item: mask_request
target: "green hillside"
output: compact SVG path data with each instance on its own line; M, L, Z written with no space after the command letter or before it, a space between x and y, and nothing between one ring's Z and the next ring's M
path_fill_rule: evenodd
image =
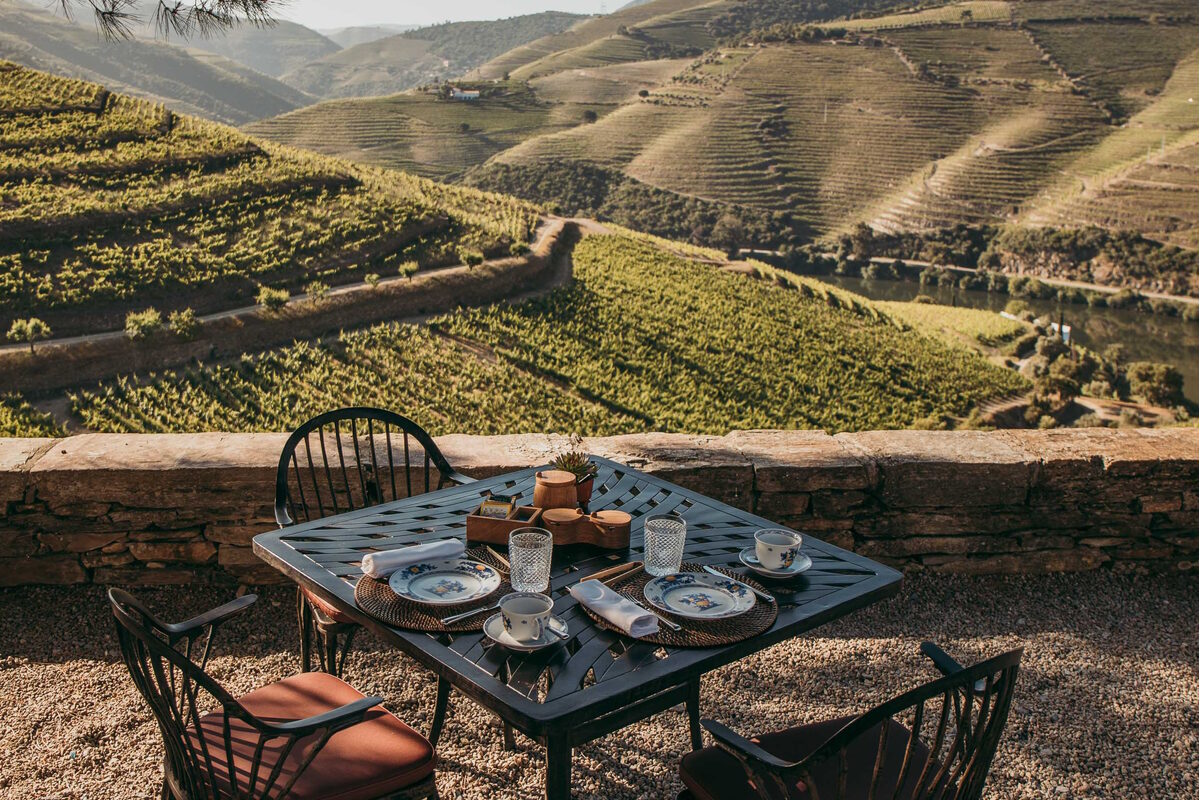
M47 321L58 335L122 328L125 312L153 306L164 312L186 306L200 312L253 304L260 284L296 290L315 277L330 284L361 280L365 272L388 274L409 260L429 265L456 263L463 247L507 254L512 242L527 240L537 215L524 203L471 190L441 186L410 175L365 168L253 140L235 129L175 114L158 105L113 94L96 84L55 77L0 62L0 325L5 331L13 318L35 315Z
M0 59L63 76L104 83L110 90L168 104L173 110L231 124L239 124L284 112L313 102L310 96L237 62L213 54L161 42L137 40L108 42L99 37L87 18L81 18L78 25L44 9L15 0L0 1Z
M405 170L432 178L449 179L532 137L584 124L583 115L589 108L603 112L605 107L544 101L523 82L478 84L484 96L479 101L467 102L441 99L432 92L414 91L385 97L329 101L247 126L246 132L279 142L368 163Z
M593 19L500 56L476 71L483 78L509 77L502 94L523 99L507 105L496 133L485 121L462 139L450 135L467 117L453 104L432 104L403 95L370 105L319 106L256 124L251 130L281 141L376 163L402 164L408 169L557 205L563 212L592 214L666 235L712 241L716 219L737 219L745 243L774 247L832 240L864 221L882 233L932 232L956 226L1048 225L1138 232L1170 244L1196 248L1196 10L1181 0L1114 1L1101 8L1075 0L978 0L901 10L895 3L845 4L748 0L736 3L656 0ZM420 124L404 119L406 108L421 105ZM576 124L587 109L597 112L595 124ZM700 57L679 55L709 47Z
M430 328L384 325L344 334L340 338L242 358L238 363L114 381L73 396L72 411L89 429L108 431L276 430L289 428L319 409L359 403L404 408L434 433L557 431L597 434L649 430L719 433L738 428L823 428L834 431L906 426L930 414L964 414L976 402L1022 388L1025 382L1011 371L995 367L968 348L946 344L899 323L866 300L805 279L760 282L666 250L676 246L639 237L592 234L576 246L573 284L524 303L451 314L432 320Z
M282 77L285 82L313 95L327 98L376 96L395 93L416 86L460 76L498 55L535 39L567 29L584 17L548 10L541 13L483 22L455 22L417 29L360 44L304 63Z

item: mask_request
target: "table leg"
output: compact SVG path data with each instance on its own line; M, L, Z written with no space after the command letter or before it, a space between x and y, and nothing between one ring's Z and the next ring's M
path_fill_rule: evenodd
M573 750L566 736L560 734L548 736L547 741L547 762L546 795L547 800L569 800L571 791L571 765Z
M444 678L439 676L437 680L437 692L434 712L429 735L429 740L435 747L440 736L446 718L451 684Z
M686 706L689 719L689 723L692 751L698 750L703 747L703 742L700 723L700 692L701 686L699 677L688 683L688 691Z

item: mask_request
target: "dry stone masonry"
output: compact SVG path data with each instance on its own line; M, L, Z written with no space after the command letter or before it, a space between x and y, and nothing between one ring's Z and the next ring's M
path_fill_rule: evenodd
M1159 572L1197 569L1198 431L1181 428L1150 430L1101 429L976 432L876 431L832 436L814 431L737 431L722 437L651 433L588 440L588 449L902 569L981 574L1109 569ZM39 583L174 584L199 581L257 583L280 579L250 551L251 537L273 528L273 474L285 435L205 433L185 435L83 435L60 439L0 439L0 586ZM564 437L531 435L488 437L452 435L437 440L453 465L471 475L484 476L544 463L566 443Z

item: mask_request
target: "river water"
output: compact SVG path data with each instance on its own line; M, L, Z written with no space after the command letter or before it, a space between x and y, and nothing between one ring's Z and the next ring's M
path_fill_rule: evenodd
M1096 308L1081 304L1061 304L1064 323L1072 328L1072 336L1077 343L1099 352L1110 344L1118 343L1124 346L1127 361L1148 360L1168 363L1176 367L1184 377L1185 394L1193 403L1200 399L1198 365L1200 334L1197 322L1170 316L1125 309ZM942 304L1001 311L1011 299L1010 295L946 286L923 285L911 280L876 280L831 275L819 277L824 281L875 300L911 301L917 294L925 294ZM1034 313L1058 319L1060 304L1053 300L1023 299Z

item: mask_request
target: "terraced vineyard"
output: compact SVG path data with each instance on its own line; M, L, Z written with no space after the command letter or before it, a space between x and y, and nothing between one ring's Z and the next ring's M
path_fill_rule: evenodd
M401 109L426 106L413 96L289 115L254 128L285 141L513 192L561 204L565 211L617 208L611 198L580 198L578 175L604 170L619 194L644 198L665 191L686 201L628 200L617 221L640 216L648 230L706 236L712 224L698 224L688 201L776 218L769 245L835 239L861 221L888 233L1000 224L1101 225L1194 247L1195 198L1189 187L1196 131L1195 111L1168 132L1146 115L1184 85L1195 96L1196 10L1180 0L1115 0L1100 7L1077 0L970 0L889 13L895 4L796 3L653 0L520 47L481 67L477 76L510 79L505 94L527 80L528 97L508 106L513 118L478 126L484 147L454 134L466 113L442 103L412 123ZM673 48L709 48L697 59L670 58ZM1156 159L1142 163L1152 127L1160 148ZM563 192L544 194L554 168L561 171ZM577 124L582 109L598 112L595 124ZM830 30L849 30L844 38L826 40Z
M47 320L58 335L122 327L125 311L156 304L163 312L186 305L200 311L253 303L259 284L298 287L317 276L330 284L358 279L366 272L385 272L410 259L433 265L454 259L463 246L507 253L510 242L527 240L537 215L527 204L462 188L442 187L413 176L368 169L256 141L231 128L176 115L158 105L113 94L94 84L53 77L0 62L0 326L6 330L13 318L34 315Z
M245 357L236 364L118 380L73 396L71 409L88 428L105 431L274 430L289 428L319 409L361 403L404 408L434 432L496 433L557 431L598 434L644 430L712 432L759 427L854 429L904 426L931 413L965 413L973 403L1022 388L1024 381L1010 371L994 367L966 348L947 345L898 323L867 301L807 279L790 278L792 288L747 278L661 249L674 246L643 236L587 236L575 251L575 283L536 300L437 317L428 329L404 325L385 325L342 335L340 339Z

